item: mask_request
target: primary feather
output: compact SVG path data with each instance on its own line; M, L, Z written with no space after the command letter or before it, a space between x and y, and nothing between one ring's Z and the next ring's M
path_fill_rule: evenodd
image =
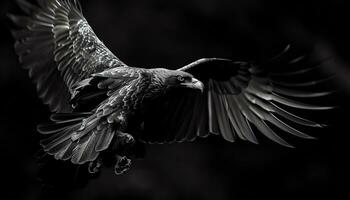
M64 112L71 111L69 100L72 93L72 87L78 82L94 73L102 71L105 69L114 67L125 66L115 55L108 50L95 34L81 13L80 7L77 1L52 0L42 1L38 1L40 8L23 0L17 0L18 4L27 15L26 16L10 15L11 20L20 28L11 32L16 40L15 49L24 68L29 70L29 76L33 79L36 84L39 97L43 99L44 103L49 105L51 111L56 112Z

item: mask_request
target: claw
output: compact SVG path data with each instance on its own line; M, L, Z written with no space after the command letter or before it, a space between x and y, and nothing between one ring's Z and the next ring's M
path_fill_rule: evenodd
M115 174L119 175L122 174L130 168L131 164L131 160L125 156L117 156L117 163L116 161L114 172L115 170Z
M135 140L133 136L127 133L119 132L119 135L118 135L120 143L122 144L126 144L133 145L135 142Z
M92 161L90 162L88 168L89 173L94 174L98 172L99 172L100 168L102 164L102 160L100 159L96 159L98 160Z

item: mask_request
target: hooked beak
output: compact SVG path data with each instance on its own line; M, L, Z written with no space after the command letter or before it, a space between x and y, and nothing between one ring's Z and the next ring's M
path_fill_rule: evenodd
M203 94L204 88L204 84L202 82L195 78L194 79L193 77L191 82L183 83L181 85L187 88L195 89L196 90L200 90Z

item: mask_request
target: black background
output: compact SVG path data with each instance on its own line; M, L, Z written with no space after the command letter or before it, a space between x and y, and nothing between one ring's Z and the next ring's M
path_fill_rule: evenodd
M35 160L35 154L39 148L35 126L46 119L49 114L47 107L43 105L36 95L35 87L28 78L26 72L20 68L12 47L13 41L9 34L10 23L4 15L8 12L19 13L14 1L2 0L0 4L1 35L0 52L0 121L1 195L7 199L94 199L213 199L277 198L283 199L309 197L313 199L320 197L326 197L336 199L347 194L346 163L349 157L347 152L349 131L347 127L349 122L347 101L350 87L349 59L350 30L348 30L350 15L349 9L344 0L321 1L313 0L300 2L289 0L283 1L243 0L187 0L167 1L155 0L141 1L131 0L123 1L91 0L82 2L84 14L100 39L122 60L131 66L148 67L179 67L202 57L223 57L239 60L259 60L275 53L289 43L310 47L315 47L318 51L330 53L336 58L337 62L327 66L330 71L338 73L337 86L343 88L335 101L341 108L327 114L323 120L333 125L326 128L314 130L313 135L320 139L313 141L296 140L296 149L284 148L265 140L260 146L241 142L231 144L214 136L191 143L164 145L148 145L145 159L136 161L130 171L125 175L115 176L111 169L104 169L99 177L92 179L82 187L70 189L63 187L47 189L37 179L39 167ZM63 186L67 184L62 178L57 184ZM64 171L57 170L52 172L63 176Z

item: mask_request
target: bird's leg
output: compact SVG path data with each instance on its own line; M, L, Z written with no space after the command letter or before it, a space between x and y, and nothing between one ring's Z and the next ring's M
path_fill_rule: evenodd
M118 175L122 174L130 168L131 164L131 159L128 157L131 156L132 152L131 150L135 143L135 141L134 137L130 134L119 131L117 131L116 139L116 143L115 150L116 150L115 159L116 162L114 168L116 174Z
M122 132L119 132L117 138L118 136L119 142L117 143L128 145L133 145L135 142L134 137L130 134Z
M116 155L116 163L114 168L115 174L119 175L122 174L130 168L131 164L131 159L130 159L125 156Z
M124 153L124 151L126 151L130 150L133 145L134 145L135 141L134 137L131 134L123 132L127 127L128 125L127 120L126 122L127 117L125 113L124 112L120 112L118 113L114 113L110 115L107 119L107 120L109 123L114 122L117 126L116 137L116 141L115 143L116 147L115 149L117 150L118 154Z
M119 131L117 133L117 148L118 153L119 153L123 155L129 155L130 153L131 148L134 146L135 142L135 141L134 137L130 134Z
M99 172L100 168L102 165L102 159L99 157L93 161L90 162L88 168L89 173L94 174L98 172Z

